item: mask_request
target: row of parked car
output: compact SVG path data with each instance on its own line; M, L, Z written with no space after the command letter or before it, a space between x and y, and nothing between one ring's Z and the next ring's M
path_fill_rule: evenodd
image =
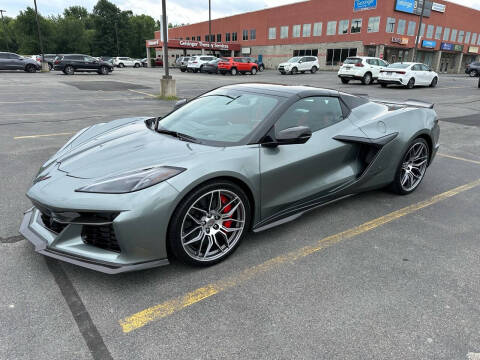
M219 73L223 75L230 73L231 75L244 74L249 73L253 75L264 70L265 68L263 62L251 57L217 57L209 55L197 55L199 56L181 57L177 59L176 64L182 72L191 72L195 73L199 72L210 73Z

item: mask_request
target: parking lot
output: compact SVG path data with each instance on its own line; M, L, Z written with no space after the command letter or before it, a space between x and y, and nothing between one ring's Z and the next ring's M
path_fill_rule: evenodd
M174 103L157 99L163 69L125 69L115 69L111 75L46 73L0 72L0 216L0 280L2 284L0 295L0 359L9 359L391 359L480 359L480 205L480 92L476 79L461 75L441 75L437 88L382 88L378 85L365 86L356 81L344 86L333 72L282 76L272 69L253 75L230 76L184 73L173 68L179 98L191 98L213 88L235 82L267 82L318 86L393 100L417 99L435 103L441 126L441 149L419 189L409 196L400 197L386 191L364 193L312 211L295 221L261 233L251 233L228 260L210 268L198 269L172 262L169 266L133 273L112 276L44 258L18 232L23 212L32 205L24 195L39 167L77 131L89 125L125 117L161 115L171 110Z

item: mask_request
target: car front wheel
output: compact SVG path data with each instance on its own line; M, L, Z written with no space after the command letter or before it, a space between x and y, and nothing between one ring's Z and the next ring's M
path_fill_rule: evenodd
M252 75L256 75L257 71L257 68L256 67L252 67L251 72Z
M415 79L413 78L411 78L408 82L406 86L409 89L413 89L415 85Z
M263 65L260 65L259 70L261 72L263 72L265 68L264 67Z
M373 79L371 73L368 73L368 72L363 76L362 81L362 83L365 85L370 85L372 83Z
M33 73L36 72L36 69L34 65L30 64L28 64L27 66L26 64L25 71L29 73Z
M108 75L109 73L109 69L105 66L101 66L100 69L99 73L102 75Z
M478 75L478 71L476 70L472 70L469 72L469 76L472 77L476 77Z
M235 74L236 76L238 72L236 68L232 68L230 71L231 75L235 76Z
M235 184L228 181L219 180L207 183L187 195L181 202L172 216L168 234L168 244L172 254L182 262L194 265L203 266L213 265L223 260L234 252L249 229L251 212L249 200L242 188Z
M392 184L392 190L398 194L405 195L414 192L423 179L427 169L430 153L429 147L426 141L422 138L416 138L409 146L403 157L399 166L398 166L394 181Z
M298 70L296 67L293 67L290 72L292 75L293 75L297 74Z
M72 75L74 74L74 70L73 66L69 65L67 65L64 69L64 73L67 75Z
M433 88L437 86L438 80L437 76L436 78L435 76L432 80L432 81L429 86Z
M313 74L317 72L317 70L318 70L316 66L313 66L310 72Z
M344 84L348 84L350 80L346 78L341 78L341 82Z

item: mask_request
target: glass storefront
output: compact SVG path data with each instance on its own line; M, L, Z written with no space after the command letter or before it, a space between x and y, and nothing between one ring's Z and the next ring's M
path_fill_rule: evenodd
M400 48L386 47L385 46L384 55L384 60L385 60L390 63L400 62L409 60L409 49Z

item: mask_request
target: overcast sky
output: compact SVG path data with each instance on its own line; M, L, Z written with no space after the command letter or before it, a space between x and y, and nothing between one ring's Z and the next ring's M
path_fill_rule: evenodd
M167 0L167 13L169 16L169 21L176 24L187 23L193 23L208 20L208 0ZM299 2L294 0L211 0L212 4L212 18L217 18L249 11L258 10L267 7L277 6L289 3ZM136 14L148 14L156 19L160 19L161 9L161 0L110 0L123 10L131 10ZM97 0L37 0L39 11L43 15L55 15L63 12L63 8L75 5L81 5L87 7L90 12ZM6 16L13 16L17 15L19 11L24 9L28 6L33 6L33 0L2 0L0 6L7 11ZM480 10L480 0L450 0L453 2L467 6L473 7Z

